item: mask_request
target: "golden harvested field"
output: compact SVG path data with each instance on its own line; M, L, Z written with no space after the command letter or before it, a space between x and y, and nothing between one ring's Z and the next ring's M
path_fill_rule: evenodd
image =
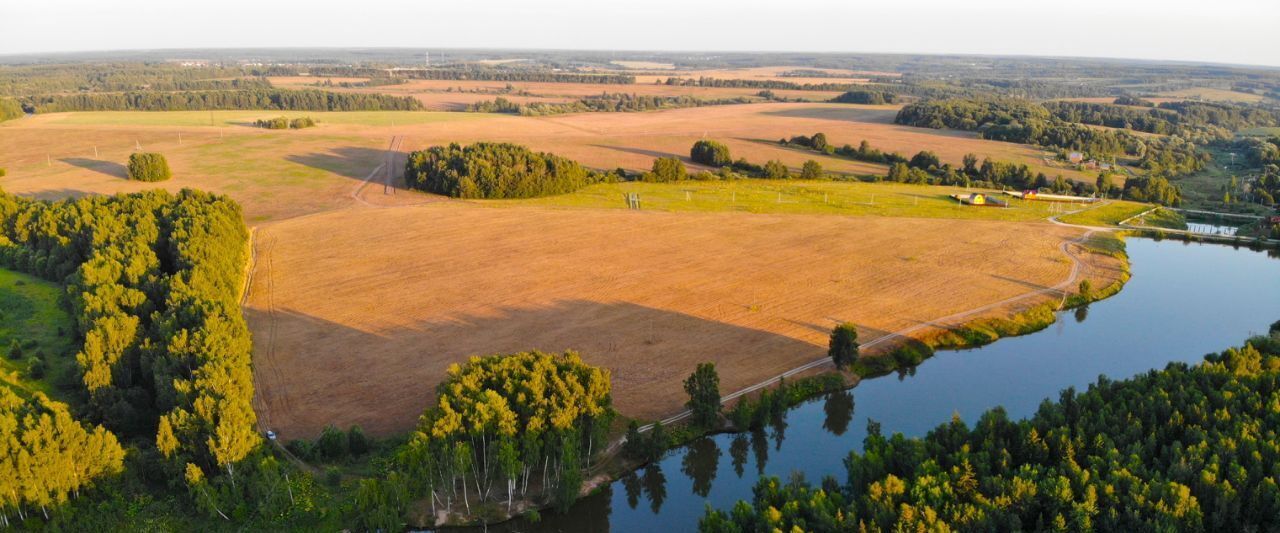
M1027 164L1048 174L1093 179L1078 172L1047 166L1040 150L1023 145L977 139L972 133L892 125L896 107L823 104L772 103L691 108L642 113L592 113L539 117L462 113L391 112L324 113L253 111L185 112L103 112L50 114L10 121L0 125L0 166L9 169L0 186L9 192L45 197L140 190L156 186L125 181L124 164L136 145L166 154L177 178L159 185L168 188L195 187L230 195L245 206L247 220L252 224L343 207L350 201L350 191L380 163L391 136L405 136L405 151L448 142L508 141L570 157L597 168L649 169L655 157L673 155L687 158L691 144L702 137L724 141L737 156L760 163L776 158L797 169L808 159L818 160L828 171L857 174L885 173L885 167L778 146L774 141L783 137L824 131L833 144L855 144L865 139L879 149L911 155L924 148L934 151L945 161L958 165L965 153ZM317 117L319 127L295 131L268 131L246 126L253 120L283 115Z
M450 201L393 209L353 208L272 224L256 231L256 265L245 309L254 332L259 419L286 438L314 436L327 424L358 424L379 436L411 429L449 364L471 355L534 349L581 351L586 361L612 370L616 405L625 415L654 418L679 411L684 400L680 384L698 362L715 361L726 393L824 356L828 330L841 320L858 323L864 340L1059 283L1067 277L1072 265L1058 247L1082 231L1050 224L865 217L571 210L530 207L490 208ZM1105 286L1105 272L1095 270L1095 286Z

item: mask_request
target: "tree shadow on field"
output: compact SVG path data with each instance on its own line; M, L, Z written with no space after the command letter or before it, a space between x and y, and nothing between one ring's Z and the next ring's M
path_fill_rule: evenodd
M996 274L990 274L990 276L996 279L1013 283L1035 290L1045 290L1050 288L1047 286L1018 279Z
M592 144L593 147L609 149L621 152L647 156L656 158L667 157L675 157L687 164L693 164L687 155L667 152L630 147L598 144Z
M376 168L387 160L387 150L362 147L345 146L331 148L325 151L305 154L291 154L285 156L285 160L318 169L330 172L353 179L363 181ZM403 152L396 152L394 161L403 162ZM393 172L402 170L393 168ZM380 173L386 170L382 169Z
M111 176L123 179L127 179L128 175L126 167L119 163L109 161L84 158L62 158L58 160L70 165L94 171Z
M763 115L792 118L804 118L866 123L873 123L892 124L897 113L895 109L856 107L846 104L841 106L807 107L787 108L762 112Z
M469 356L539 350L550 353L577 350L585 362L611 370L615 405L624 415L648 417L679 412L685 400L681 384L700 362L716 362L723 392L732 392L825 356L825 337L822 346L779 334L625 302L562 300L540 305L496 306L477 313L438 313L439 318L370 332L295 311L244 309L254 335L254 361L260 419L287 438L314 437L328 423L344 428L356 423L374 435L390 435L410 430L433 398L436 386L443 381L450 364L465 362ZM424 306L431 298L424 293Z

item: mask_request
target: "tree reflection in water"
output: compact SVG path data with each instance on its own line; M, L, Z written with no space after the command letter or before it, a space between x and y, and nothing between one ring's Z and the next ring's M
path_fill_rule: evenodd
M692 480L692 492L698 496L707 497L717 473L719 460L722 454L715 440L711 438L702 438L693 442L688 448L682 462L682 472Z
M854 414L854 399L852 394L848 389L827 395L824 405L825 418L822 427L835 436L841 436L846 432Z

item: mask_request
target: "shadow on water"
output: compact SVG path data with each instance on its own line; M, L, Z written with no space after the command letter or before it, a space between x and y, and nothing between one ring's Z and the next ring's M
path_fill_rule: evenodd
M109 161L84 158L61 158L59 161L81 168L87 169L114 177L124 179L128 178L127 170L125 166L119 163Z

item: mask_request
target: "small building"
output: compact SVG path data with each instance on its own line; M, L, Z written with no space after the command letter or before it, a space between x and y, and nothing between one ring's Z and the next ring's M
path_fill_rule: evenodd
M1274 226L1279 225L1280 225L1280 215L1274 215L1269 218L1269 223Z
M1085 157L1084 153L1074 151L1067 154L1067 160L1074 164L1078 164L1084 161Z

